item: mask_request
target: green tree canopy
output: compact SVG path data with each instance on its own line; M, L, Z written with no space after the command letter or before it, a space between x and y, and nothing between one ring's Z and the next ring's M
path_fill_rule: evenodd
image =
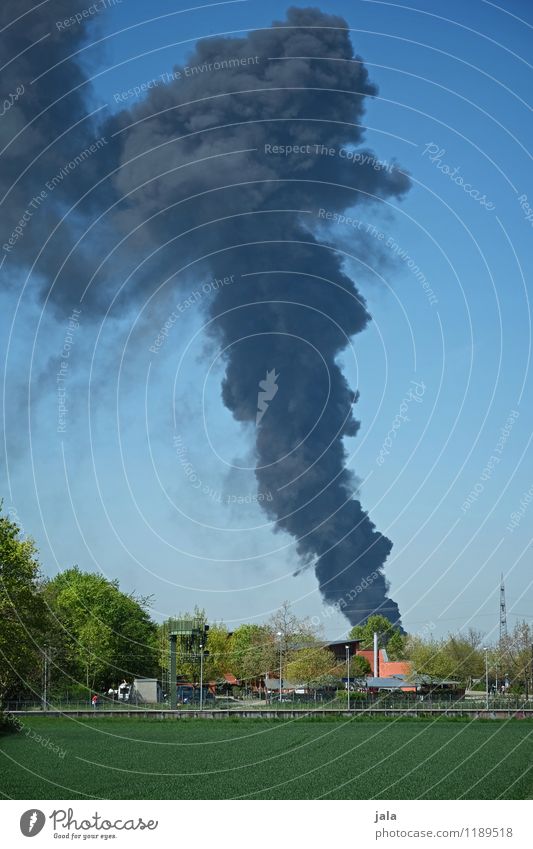
M326 677L331 678L332 674L340 678L338 665L334 653L321 646L300 649L296 651L292 659L284 668L284 677L289 680L304 683L309 687L315 687L320 686Z
M229 670L239 679L247 683L263 675L276 666L276 659L277 655L274 637L272 632L267 626L252 624L242 624L232 634L230 641L228 664Z
M394 630L388 639L386 646L387 653L389 660L394 661L405 660L405 648L407 639L407 635L401 633L397 630Z
M471 686L474 679L482 677L484 674L485 666L484 655L478 644L476 645L471 636L466 637L462 636L450 635L444 643L444 650L449 659L452 671L449 677L459 680L467 686Z
M39 564L36 557L36 548L32 539L22 539L19 526L2 513L0 522L0 704L7 698L24 689L39 691L42 666L42 648L46 641L48 622L46 607L43 596Z
M371 674L371 665L366 657L359 655L355 655L350 658L350 678L363 678Z
M447 648L445 640L424 640L420 637L410 637L407 644L406 653L412 665L414 676L426 675L433 683L457 676L457 668L453 658Z
M420 637L409 637L406 643L405 652L413 667L414 673L422 675L426 675L434 681L442 679L450 679L459 681L467 687L472 685L473 681L483 676L485 667L484 652L480 647L481 635L471 629L466 635L458 634L451 634L446 638L439 640L432 639L424 640Z
M349 633L349 639L360 640L362 649L370 649L373 645L373 638L374 632L378 633L380 647L387 646L393 637L397 640L393 646L397 651L398 643L398 638L402 637L401 630L386 617L378 614L369 617L363 625L357 625L353 627Z
M205 681L222 682L225 673L230 671L229 657L230 651L230 646L228 630L224 623L215 623L210 625L207 637L206 647L208 654L205 660Z
M531 694L533 687L532 650L533 640L533 629L527 621L523 620L517 622L512 632L502 639L501 644L497 647L496 656L492 664L493 671L500 679L507 678L515 689L521 688L525 692L526 688Z
M148 613L148 599L120 591L118 581L110 580L99 574L84 572L75 567L60 573L45 585L45 595L56 624L56 667L60 667L69 677L82 684L87 681L90 689L106 689L124 679L132 679L137 676L152 676L157 674L157 630Z

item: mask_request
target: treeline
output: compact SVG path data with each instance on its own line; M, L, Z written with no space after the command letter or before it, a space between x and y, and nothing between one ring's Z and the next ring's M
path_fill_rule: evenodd
M466 636L450 635L444 639L424 638L413 636L408 637L406 641L405 653L416 673L425 676L433 682L445 679L455 680L466 687L474 687L481 690L485 689L487 672L491 689L504 687L506 691L519 694L533 694L533 629L525 620L516 624L513 630L496 645L486 645L481 633L470 628Z
M347 671L344 663L339 664L332 651L325 647L320 633L308 618L298 618L293 612L289 602L284 602L265 624L242 624L230 634L224 623L210 624L203 662L204 680L223 681L226 674L233 676L246 687L268 674L275 678L279 676L280 662L282 667L282 676L285 681L298 681L312 687L337 686ZM200 655L197 651L177 657L177 674L193 684L198 684L200 671ZM160 626L160 639L161 664L164 678L168 668L168 641L169 621ZM196 608L193 612L180 613L178 619L195 620L201 626L208 623L205 610ZM370 668L364 658L354 658L351 675L366 674Z
M121 591L117 581L73 567L48 580L42 576L34 542L22 537L18 525L0 512L0 705L9 699L40 699L45 685L50 699L68 693L84 698L88 691L104 692L136 677L158 677L164 682L168 680L168 622L157 625L149 615L150 599ZM283 680L305 683L310 687L338 686L348 670L325 645L322 633L309 620L296 617L287 601L265 624L243 624L230 634L224 623L211 623L202 659L204 680L223 682L226 675L232 675L245 686L268 673L278 678L281 663ZM378 633L380 648L386 648L390 660L409 660L411 677L424 676L428 681L453 680L468 688L483 681L487 667L491 683L507 681L514 692L532 691L532 628L525 622L518 623L512 633L498 645L485 649L481 634L470 629L467 635L451 635L441 640L403 633L383 616L371 616L364 625L352 628L348 637L359 640L363 649L372 649L374 631ZM199 682L200 662L198 651L178 656L178 675L192 683ZM362 678L371 672L367 659L359 656L350 658L350 678ZM207 625L206 612L197 608L191 613L178 614L180 619L195 619Z
M0 705L10 698L40 698L46 685L49 694L69 690L74 694L107 689L126 679L141 675L152 676L158 673L158 629L148 613L149 599L121 592L117 581L111 581L96 573L84 573L76 567L66 570L52 579L46 579L42 576L34 542L29 539L22 539L19 527L7 516L0 514Z

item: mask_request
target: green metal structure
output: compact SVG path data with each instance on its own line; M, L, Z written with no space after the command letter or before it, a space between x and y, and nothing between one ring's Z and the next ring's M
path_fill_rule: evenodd
M205 647L209 626L205 624L204 619L169 619L168 624L169 654L169 672L168 689L171 709L177 709L177 661L178 655L181 660L197 660L200 656L201 646Z

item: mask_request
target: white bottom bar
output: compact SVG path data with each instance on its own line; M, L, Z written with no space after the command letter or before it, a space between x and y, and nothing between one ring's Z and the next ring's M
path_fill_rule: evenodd
M483 846L529 849L533 846L531 821L533 803L528 801L333 801L119 801L9 801L0 802L4 846L28 846L28 837L36 836L36 846L106 843L141 846L170 845L174 847L212 844L215 849L251 846L255 849L293 846L314 848L333 844L356 848L374 846L379 847Z

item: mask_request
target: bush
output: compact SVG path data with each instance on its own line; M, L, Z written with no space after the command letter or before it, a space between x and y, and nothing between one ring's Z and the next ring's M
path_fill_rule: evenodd
M350 691L350 702L363 701L367 699L367 695L365 692L357 691ZM344 689L342 690L336 690L336 696L337 700L348 702L348 691Z
M68 701L89 701L93 693L93 691L87 689L86 685L82 684L72 684L60 692L54 693L54 697L59 701L66 701L68 696Z

